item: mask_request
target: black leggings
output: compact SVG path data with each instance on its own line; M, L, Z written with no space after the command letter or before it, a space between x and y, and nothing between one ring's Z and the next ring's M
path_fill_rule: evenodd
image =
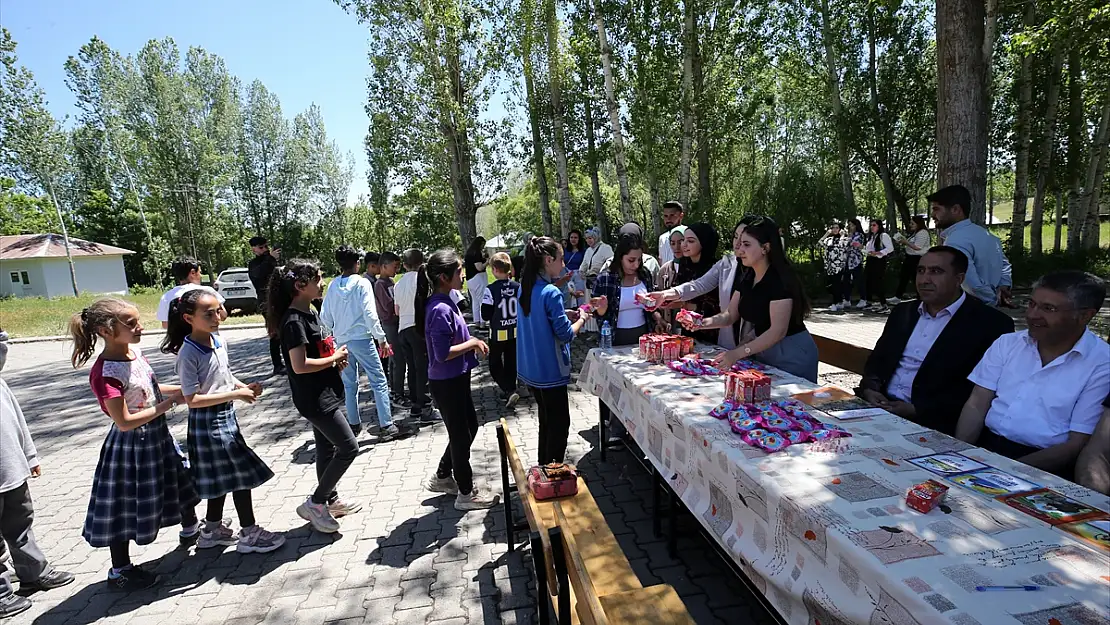
M479 429L477 417L471 393L471 371L443 380L429 380L428 385L433 398L439 406L448 433L449 441L437 468L437 477L445 478L453 475L460 493L471 493L473 489L473 475L470 463L471 446Z
M867 295L870 300L875 300L881 303L885 303L885 274L888 263L888 258L871 257L867 259L865 269L866 273L867 291Z
M567 446L570 424L568 388L566 385L552 388L542 388L530 387L537 403L539 418L538 463L542 465L554 462L563 463Z
M902 261L897 289L895 293L899 298L903 298L906 293L906 289L907 283L913 287L911 294L916 295L916 276L917 268L922 256L907 254Z
M312 496L312 502L316 504L325 504L339 498L335 487L353 462L358 453L358 445L357 440L347 420L344 408L338 407L329 414L318 413L311 415L302 413L312 425L316 449L316 470L318 478L318 486Z
M121 569L131 564L131 560L129 552L130 541L124 540L110 543L109 547L112 565L116 569ZM191 527L197 523L197 517L193 507L182 506L181 511L181 515L182 519L181 523L183 527Z
M232 492L232 497L240 523L240 527L250 527L256 525L250 489ZM208 500L206 520L212 523L219 523L222 519L226 495L222 495Z
M516 339L506 341L490 341L489 346L489 362L490 374L503 393L509 394L515 391L517 383L516 374L517 370L516 357Z
M281 354L281 343L280 336L274 336L269 339L269 347L270 355L273 367L276 369L280 368L284 366Z

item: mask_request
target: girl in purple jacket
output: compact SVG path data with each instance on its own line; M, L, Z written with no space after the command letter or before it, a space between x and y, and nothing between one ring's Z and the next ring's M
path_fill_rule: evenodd
M445 249L435 252L418 271L416 301L416 328L423 328L428 352L428 387L440 410L448 432L449 442L435 474L430 477L426 486L429 491L456 495L455 508L462 511L490 508L499 502L498 495L482 492L474 486L470 458L470 449L479 427L471 392L471 372L478 364L474 351L487 356L489 348L486 343L470 335L466 322L451 295L452 290L462 288L462 263L454 250Z

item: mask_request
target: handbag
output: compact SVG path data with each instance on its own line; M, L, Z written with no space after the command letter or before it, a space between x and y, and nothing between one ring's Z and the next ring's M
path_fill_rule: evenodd
M553 463L541 466L534 466L528 469L527 476L529 489L536 500L544 500L575 495L578 491L578 472L573 465L562 463Z

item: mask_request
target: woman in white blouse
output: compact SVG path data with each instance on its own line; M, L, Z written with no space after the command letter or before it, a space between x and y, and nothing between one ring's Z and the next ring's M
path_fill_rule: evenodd
M864 254L866 258L865 271L868 299L873 302L870 310L874 312L884 312L888 310L885 300L885 275L890 255L894 250L892 239L885 231L883 221L878 219L871 219L870 224L870 232L864 247Z
M896 305L906 298L906 284L915 285L917 267L922 256L927 253L931 245L931 237L924 217L919 215L913 217L911 221L909 238L897 233L894 238L897 243L905 245L905 257L902 263L896 292L897 296L887 300L888 305ZM914 288L909 299L913 299L916 292Z

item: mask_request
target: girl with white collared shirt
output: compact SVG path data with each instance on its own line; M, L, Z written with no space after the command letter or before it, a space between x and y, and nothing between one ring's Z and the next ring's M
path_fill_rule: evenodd
M894 250L892 239L885 231L883 221L878 219L871 219L870 224L870 233L864 246L864 254L866 258L865 270L868 300L874 302L870 309L873 312L884 312L888 310L885 300L885 275L890 255Z

